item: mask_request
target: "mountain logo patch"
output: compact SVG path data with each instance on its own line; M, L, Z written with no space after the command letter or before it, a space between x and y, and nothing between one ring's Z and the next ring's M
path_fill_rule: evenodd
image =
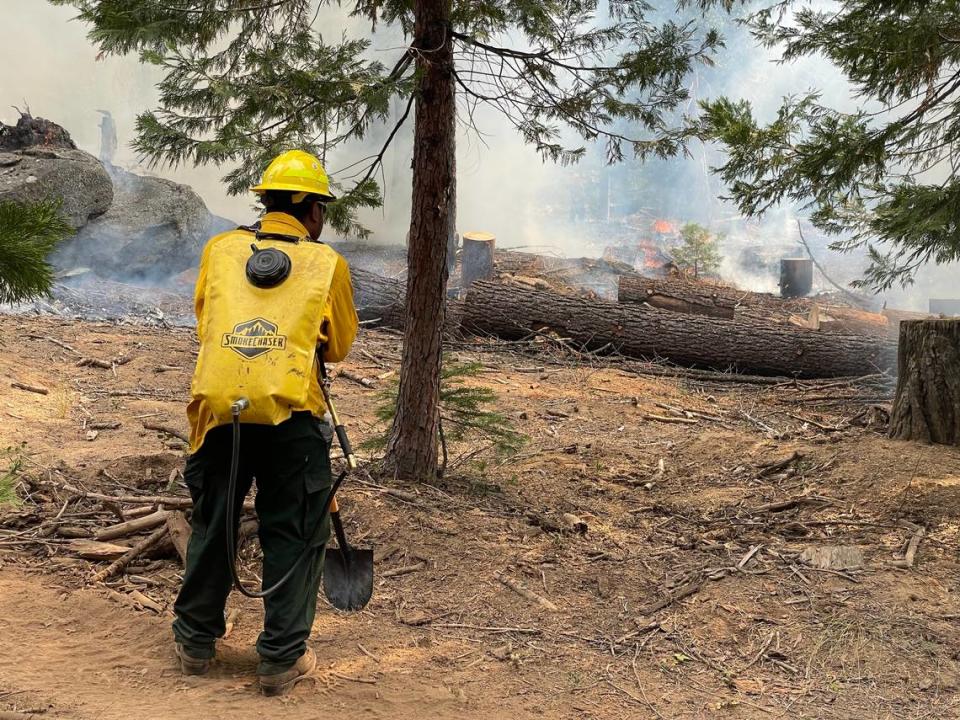
M277 325L259 317L254 319L237 324L231 333L224 333L222 340L222 347L231 349L247 359L252 359L268 353L274 350L283 350L286 345L287 336L279 334L279 329Z

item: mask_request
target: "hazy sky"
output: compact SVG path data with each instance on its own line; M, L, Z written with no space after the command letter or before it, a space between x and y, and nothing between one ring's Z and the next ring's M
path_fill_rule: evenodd
M135 57L97 59L97 52L86 38L86 27L72 20L74 9L52 6L44 0L2 0L6 21L0 25L0 119L10 124L17 119L12 104L65 126L80 147L96 155L99 146L98 109L110 110L117 124L120 146L115 159L118 165L144 173L130 147L136 114L156 106L155 85L161 75L156 69L140 65ZM495 233L501 246L520 246L578 254L597 250L583 247L575 233L555 230L541 214L546 202L556 209L560 226L583 171L542 163L535 151L523 144L514 130L492 113L484 114L481 121L486 147L475 134L461 131L458 143L458 230L483 230ZM755 48L742 52L746 39L740 36L736 62L719 63L719 70L702 72L704 96L722 92L751 99L762 115L771 115L784 94L801 92L815 86L823 88L826 103L848 109L856 104L838 71L823 60L808 60L786 67L772 64L773 53ZM384 172L388 182L385 208L368 213L364 219L375 231L376 241L402 243L409 223L410 121L404 131L408 134L386 158ZM153 172L193 186L214 212L242 223L253 219L252 197L228 197L222 189L220 168L160 168ZM908 295L896 293L891 297L897 304L923 308L929 295L956 295L953 269L927 273ZM688 186L672 189L693 207L708 203L706 182L699 189ZM374 37L374 50L391 66L398 51L396 40ZM331 170L350 164L359 158L334 155L327 160ZM790 230L771 229L779 237ZM565 197L550 195L560 188ZM828 265L837 258L822 257Z
M2 0L8 21L0 25L0 120L11 124L18 118L12 104L65 126L80 148L97 155L99 146L98 109L110 110L116 120L120 145L115 164L137 170L137 157L129 147L137 114L155 106L157 95L154 86L161 76L159 70L141 65L135 57L97 59L97 52L86 39L86 26L71 20L76 10L53 6L43 0ZM506 240L519 233L515 226L525 221L516 210L535 194L538 186L559 171L553 167L543 167L534 151L524 145L504 122L486 123L485 127L492 150L481 147L476 138L462 138L459 154L461 229L487 229ZM371 213L367 221L380 228L380 241L402 242L408 222L410 158L408 152L393 152L387 156L386 177L401 180L387 193L387 208ZM194 186L214 212L242 222L250 219L252 197L227 197L218 180L223 173L216 168L157 168L156 173ZM330 170L353 163L358 158L333 156L329 158ZM396 44L383 41L385 60L397 54ZM491 209L508 205L514 211L491 213Z
M116 121L120 146L115 163L145 173L130 146L137 114L156 106L155 83L162 77L158 69L140 65L135 56L97 60L97 51L86 38L87 27L71 19L76 11L68 7L55 7L43 0L2 0L7 18L16 20L0 25L0 120L11 123L18 115L9 105L28 106L34 115L45 117L65 126L80 147L96 155L99 146L98 109L110 110ZM577 240L543 228L543 218L530 210L554 199L549 192L560 191L566 196L555 198L558 214L565 214L583 172L580 168L564 168L542 161L505 120L492 111L481 109L479 115L483 138L461 128L458 144L458 173L459 229L492 231L504 245L541 246L554 243L560 249L575 252ZM397 148L385 157L386 206L365 218L384 242L401 242L408 226L411 119L400 135ZM800 73L773 72L768 52L749 53L750 63L737 62L735 91L743 91L763 109L774 110L782 94L796 89L795 84L825 79L819 67L807 67ZM193 185L214 212L242 222L250 219L251 197L227 197L221 186L219 168L159 168L154 172ZM392 66L399 50L396 38L374 37L373 52L381 54L385 64ZM338 152L328 158L328 171L349 165L367 153ZM698 191L685 186L676 190L694 204L706 202L690 195ZM704 86L707 92L730 90L728 81ZM351 21L351 30L367 32L366 21ZM342 9L327 12L338 23L344 22Z

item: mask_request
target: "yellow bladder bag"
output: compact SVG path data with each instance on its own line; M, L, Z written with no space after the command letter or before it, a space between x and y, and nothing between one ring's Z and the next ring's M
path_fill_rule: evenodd
M323 244L303 239L296 242L255 236L252 232L240 230L217 238L207 252L202 308L197 322L200 347L192 387L193 400L214 416L218 425L231 422L231 403L243 397L251 402L244 414L243 423L276 425L289 417L291 412L306 407L323 309L327 300L337 259L335 251Z

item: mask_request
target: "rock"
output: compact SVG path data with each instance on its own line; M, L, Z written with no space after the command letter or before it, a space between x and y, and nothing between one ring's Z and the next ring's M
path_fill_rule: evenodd
M75 228L83 227L91 218L106 212L113 198L113 188L108 174L96 158L77 149L66 130L45 119L22 115L16 126L8 126L0 123L0 201L33 202L46 199L61 199L64 218Z
M0 154L0 201L33 202L48 199L58 199L62 201L61 212L72 227L79 229L91 219L105 212L113 199L113 188L108 174L96 158L80 150L59 149L36 153L24 150Z
M822 569L842 570L862 567L864 563L864 557L861 549L855 546L812 546L806 548L801 554L799 559L810 566Z
M78 267L90 267L97 276L119 281L140 280L163 280L196 265L202 248L209 237L235 227L236 223L211 214L200 197L190 187L160 178L140 176L112 166L105 168L98 159L76 148L67 130L50 121L24 114L15 126L0 125L0 201L30 202L49 198L62 199L62 214L78 233L60 245L50 259L57 268L68 271Z
M161 178L140 176L114 167L111 171L114 187L114 199L108 210L81 229L75 237L62 245L53 256L54 265L63 268L90 266L98 276L119 280L161 280L180 273L197 264L202 247L210 236L234 228L237 224L211 214L200 197L190 187Z

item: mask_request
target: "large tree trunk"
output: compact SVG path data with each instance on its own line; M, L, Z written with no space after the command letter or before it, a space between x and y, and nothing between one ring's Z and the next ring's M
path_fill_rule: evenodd
M793 327L682 315L653 308L573 297L492 282L476 282L468 294L463 309L462 327L466 330L511 339L519 339L548 328L588 349L610 349L631 357L668 359L678 364L755 373L823 377L862 375L893 368L896 357L893 343L883 339L820 332Z
M354 302L360 320L372 325L401 329L405 326L406 302L405 297L406 287L402 281L384 277L359 268L352 268L351 273L354 295Z
M454 191L455 111L452 41L448 30L450 19L450 0L414 0L414 44L419 81L415 111L412 207L408 251L408 272L405 331L397 409L385 460L398 478L422 479L435 477L438 461L439 397L443 324L447 275L446 252L449 227L450 193Z
M910 320L900 322L900 330L898 362L899 372L897 390L891 416L889 436L896 439L921 441L960 446L960 320Z

